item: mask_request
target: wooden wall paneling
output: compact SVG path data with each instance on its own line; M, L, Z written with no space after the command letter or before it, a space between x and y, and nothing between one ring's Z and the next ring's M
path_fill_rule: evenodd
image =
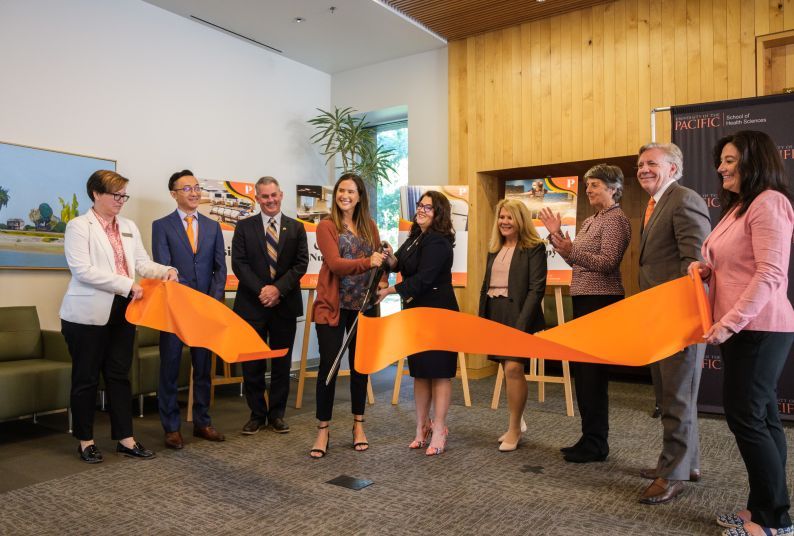
M651 16L649 0L638 0L637 5L638 35L636 72L637 86L636 124L637 128L636 132L629 131L630 138L629 151L634 146L639 146L646 140L650 140L650 111L652 107L651 70L651 39L650 20ZM632 64L628 64L629 69L632 69ZM633 110L629 108L629 114Z
M501 94L501 107L498 120L502 120L495 130L495 161L497 167L506 168L513 167L512 154L513 150L513 115L511 109L513 103L512 90L512 55L511 34L515 31L515 26L499 31L501 54L498 72L498 76L500 81L498 89Z
M655 76L662 88L662 99L660 103L654 106L667 106L676 101L676 75L675 64L676 55L675 14L676 0L661 0L661 2L654 2L660 4L659 15L661 22L661 33L659 37L662 43L661 47L662 55L654 60L661 65L661 71L654 70Z
M583 135L581 124L583 105L585 98L582 85L582 58L580 37L582 33L582 11L577 11L568 15L570 22L570 56L571 74L569 90L568 94L571 100L570 114L567 119L572 132L571 138L563 141L568 149L567 161L582 158L583 148Z
M741 38L740 45L741 67L742 76L741 81L741 97L750 97L756 95L755 39L755 32L756 22L754 19L755 7L755 3L761 0L741 0L741 13L740 17L741 25ZM768 17L767 24L759 26L763 28L768 28Z
M700 2L687 2L686 16L687 50L687 91L686 102L702 102L701 89L701 51L699 50L700 40Z
M448 150L449 156L448 179L450 183L458 183L465 178L460 169L461 162L465 157L464 151L466 147L465 138L465 112L464 105L467 101L467 96L465 92L465 49L467 45L464 41L450 43L448 50Z
M726 55L728 86L728 98L733 99L740 98L742 93L742 83L741 34L742 30L741 25L741 4L743 0L726 0L726 15L727 21L726 42L727 46Z
M754 0L754 35L764 35L770 33L769 20L769 6L770 0Z
M529 165L532 160L533 148L533 97L532 93L533 85L533 72L532 55L531 24L527 23L521 25L520 49L521 87L520 96L522 104L521 113L521 122L518 130L521 132L520 161L521 166Z
M773 33L782 31L785 29L784 20L784 4L779 0L768 0L769 12L769 33Z
M573 81L571 50L571 20L567 13L559 17L560 23L560 44L559 53L560 75L560 85L557 91L560 96L560 139L558 153L558 160L563 161L569 161L573 155L572 146L573 131L571 120L573 103L572 98L572 89Z
M686 0L675 0L674 11L674 23L673 27L675 43L674 65L675 97L674 102L688 102L688 86L687 82L688 62L687 37L687 21Z
M605 6L599 6L592 8L592 27L593 31L591 51L592 55L593 91L594 110L593 119L593 127L591 132L593 147L591 158L595 158L603 154L605 150L605 133L607 129L605 113L605 101L606 81L605 77L604 32Z
M611 122L615 133L612 150L606 155L625 154L627 145L627 124L628 120L627 105L628 96L627 87L629 83L627 75L626 63L627 59L627 35L629 26L627 14L627 4L637 0L625 0L614 3L614 16L611 21L605 21L612 29L614 37L614 70L615 74L614 89L614 118Z
M712 0L700 0L699 11L699 15L700 59L701 67L699 72L701 96L701 101L711 101L715 100L714 82L714 43L713 28L715 22L713 18L713 4Z
M531 153L530 166L542 161L542 127L543 123L542 108L542 85L541 81L542 65L542 46L541 42L542 34L541 27L542 23L538 21L530 24L531 58L531 80L530 80L532 100L531 104L532 110L532 119L530 135Z
M641 78L647 77L648 70L647 61L640 61L640 48L643 47L647 52L647 32L643 30L641 39L640 32L639 4L645 0L629 0L627 4L626 15L628 30L626 37L626 58L624 83L626 90L625 112L627 116L625 130L625 137L621 154L629 152L631 147L636 145L641 134L640 125L648 123L645 118L640 124L639 110L641 109L639 87ZM641 108L649 111L649 106L645 105Z
M582 140L581 154L583 159L592 159L594 152L594 96L593 47L592 10L583 10L581 24L582 29L579 41L581 58L581 78L582 103L581 118L578 127Z
M728 98L728 71L727 48L727 0L713 0L711 22L712 20L712 37L713 41L712 50L713 57L712 61L713 67L713 94L714 100L724 100Z
M616 154L615 146L616 134L615 117L616 72L615 61L615 37L614 32L615 4L607 4L604 10L604 16L600 23L603 27L603 49L604 89L604 133L601 151L596 151L596 157Z
M785 87L790 88L794 88L794 45L786 45L786 83ZM783 18L784 30L789 30L794 29L794 0L785 0L784 5L784 14Z
M562 161L562 125L563 121L562 112L562 82L561 31L561 16L549 18L549 67L548 74L550 81L550 121L544 124L544 128L550 132L551 140L551 150L547 161Z
M484 35L485 46L484 63L484 90L485 104L483 118L483 130L484 151L481 158L477 163L476 170L494 169L494 158L495 148L494 144L495 134L495 126L498 121L497 115L501 102L501 95L497 93L497 78L496 71L499 61L498 54L499 32L492 32Z
M510 112L512 121L512 142L507 149L510 151L512 162L511 167L516 167L521 165L524 160L523 149L523 131L522 127L524 105L522 88L523 84L521 43L522 36L521 27L516 25L510 35L510 39L512 66L510 76L510 81L512 100L512 104Z
M541 142L541 157L540 162L550 162L552 157L552 131L550 127L552 122L552 109L551 102L552 88L551 65L550 24L549 20L541 20L540 25L541 63L541 73L540 77L541 89L541 130L537 132Z

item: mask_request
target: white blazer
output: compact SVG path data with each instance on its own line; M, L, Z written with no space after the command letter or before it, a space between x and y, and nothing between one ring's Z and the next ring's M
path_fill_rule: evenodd
M89 325L106 325L109 319L112 304L115 295L126 296L130 293L136 274L146 278L163 278L170 267L159 264L152 261L143 246L138 228L133 221L117 216L118 225L127 264L128 274L134 274L132 278L115 273L115 260L112 246L101 224L91 209L87 213L69 221L65 229L64 247L66 259L72 276L61 306L59 315L61 319L71 322Z

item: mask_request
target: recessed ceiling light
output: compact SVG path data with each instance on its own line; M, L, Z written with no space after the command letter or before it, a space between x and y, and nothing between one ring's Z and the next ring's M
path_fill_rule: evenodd
M301 23L305 21L306 20L302 17L296 17L294 20L295 23Z

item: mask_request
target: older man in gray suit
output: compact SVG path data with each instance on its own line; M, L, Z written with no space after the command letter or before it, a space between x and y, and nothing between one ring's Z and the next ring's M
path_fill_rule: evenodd
M711 229L707 206L700 195L678 183L683 171L682 151L675 144L659 144L651 143L640 148L636 175L641 186L650 196L641 227L639 284L642 291L686 275L689 263L701 259L701 245ZM700 465L697 414L697 400L705 347L700 344L688 347L652 366L652 378L661 398L661 420L663 427L663 447L655 468L641 470L641 476L653 480L639 498L640 503L655 505L671 501L683 491L685 480L697 481L700 477Z

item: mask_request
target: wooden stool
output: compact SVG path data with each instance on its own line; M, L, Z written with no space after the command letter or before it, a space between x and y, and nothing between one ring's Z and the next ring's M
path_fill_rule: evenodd
M458 356L459 369L455 376L461 378L464 397L464 403L466 407L471 407L471 403L466 365L465 353L459 351ZM404 367L405 359L400 359L397 363L397 369L395 377L392 400L392 405L398 405L402 377L410 372Z
M308 296L303 337L297 390L295 408L299 410L302 406L302 402L305 386L305 380L308 378L318 378L318 371L307 371L307 359L311 325L311 321L315 295L315 289L309 289ZM369 404L373 405L375 400L370 377L368 377L367 388L367 399ZM350 376L350 370L340 370L337 372L337 376Z
M572 417L574 414L569 362L565 361L561 361L563 376L549 376L545 375L545 366L544 359L530 358L530 373L525 376L526 380L538 382L538 402L545 402L545 383L562 383L564 387L566 406L566 414ZM497 376L492 399L491 408L494 409L498 408L504 376L504 370L501 362L498 367ZM561 287L555 286L554 291L558 325L562 325L565 321L564 316Z

